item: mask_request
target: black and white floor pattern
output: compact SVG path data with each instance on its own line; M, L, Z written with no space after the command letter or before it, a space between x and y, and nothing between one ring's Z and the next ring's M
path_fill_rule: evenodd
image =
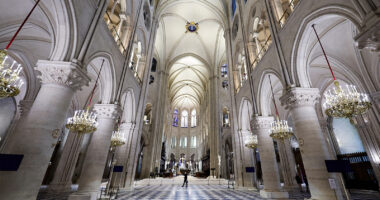
M142 200L148 199L183 200L181 199L198 200L221 199L225 200L229 199L234 200L238 200L242 199L247 200L262 200L258 192L246 190L238 190L228 189L227 186L215 185L189 185L186 189L186 187L177 186L173 185L165 185L161 186L158 185L154 186L146 186L137 188L133 191L120 193L117 198L121 200L131 199Z

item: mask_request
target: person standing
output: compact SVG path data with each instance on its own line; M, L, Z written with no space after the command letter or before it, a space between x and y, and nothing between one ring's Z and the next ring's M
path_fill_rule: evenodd
M187 177L188 177L187 172L187 170L184 174L184 182L182 186L183 188L186 183L186 188L188 186L188 182Z

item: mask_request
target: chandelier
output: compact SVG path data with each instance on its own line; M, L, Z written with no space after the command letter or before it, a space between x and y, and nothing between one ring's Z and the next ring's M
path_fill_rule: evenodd
M325 58L329 68L334 81L334 86L335 86L332 90L328 90L325 94L325 102L323 105L326 114L331 117L346 118L350 119L350 122L353 123L353 117L360 115L368 111L371 106L371 103L369 97L366 93L359 93L354 85L346 85L345 89L342 88L339 83L336 79L324 49L315 28L315 24L313 24L312 27L317 38Z
M258 140L257 135L250 134L245 141L245 147L253 149L258 147Z
M111 138L111 147L115 147L120 146L125 144L126 140L124 136L124 133L119 130L115 131L114 130Z
M275 109L276 113L276 117L275 121L271 123L270 133L270 137L277 140L283 141L285 139L289 139L292 135L293 137L293 131L291 127L289 127L287 120L280 120L277 106L274 98L274 94L271 79L269 74L269 80L271 88L272 95L272 99Z
M20 93L20 89L23 84L23 82L19 75L22 70L21 64L17 63L17 61L8 55L7 51L12 44L16 37L19 33L30 16L40 1L41 0L37 0L33 7L30 11L9 42L4 50L0 50L0 98L8 97L12 97L17 95Z
M94 87L92 90L90 99L86 110L76 110L73 117L71 117L67 119L66 128L67 128L71 131L78 132L76 133L82 134L87 133L91 133L97 130L97 128L98 124L96 115L94 112L90 112L90 108L92 99L100 76L100 74L102 70L104 62L104 59L103 59Z
M0 98L5 97L12 97L17 95L20 93L20 89L24 82L23 81L20 77L19 75L22 70L21 64L18 64L13 58L8 55L6 50L0 50Z
M288 126L288 122L285 120L280 120L278 116L277 116L275 121L271 123L271 132L270 137L271 137L278 140L282 140L290 138L292 135L293 137L293 132L292 128Z
M78 133L90 133L96 131L98 123L96 119L96 117L95 113L89 111L89 107L85 110L76 110L73 117L68 118L67 121L66 126L70 131L74 131Z

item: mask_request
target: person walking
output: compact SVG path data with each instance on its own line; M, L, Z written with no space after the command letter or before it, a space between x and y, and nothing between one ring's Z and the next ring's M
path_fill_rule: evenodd
M187 177L188 177L187 172L187 170L184 174L184 182L182 186L183 188L186 183L186 188L188 186L188 182Z

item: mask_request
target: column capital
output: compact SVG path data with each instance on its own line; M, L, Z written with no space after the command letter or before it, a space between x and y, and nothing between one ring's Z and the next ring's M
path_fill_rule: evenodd
M267 117L263 116L254 116L250 122L252 132L256 131L254 130L266 129L270 129L271 125L271 124L274 120L274 117L270 116Z
M119 117L122 112L120 106L115 104L95 104L94 107L94 111L96 114L98 118L109 119L115 119Z
M320 100L320 96L319 89L317 88L290 88L280 99L281 103L286 109L290 109L295 107L306 106L313 106Z
M367 13L365 25L362 28L361 32L357 34L354 38L356 44L359 49L368 49L372 51L379 52L380 50L380 16L375 14L372 12L368 14Z
M90 79L87 75L86 71L81 68L78 64L72 62L54 61L43 60L39 60L35 69L41 73L38 77L42 84L53 84L65 86L70 88L74 90L74 91L79 89L83 86L89 84Z

